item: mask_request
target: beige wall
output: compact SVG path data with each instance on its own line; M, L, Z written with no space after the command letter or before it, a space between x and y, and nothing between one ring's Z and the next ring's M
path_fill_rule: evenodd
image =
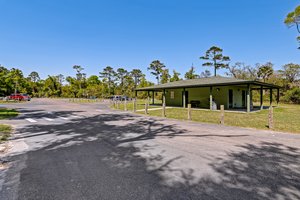
M243 106L242 103L242 91L244 90L246 93L247 88L243 87L231 87L233 90L233 107L240 108ZM245 95L245 99L246 101L246 97Z
M183 89L169 89L171 90L166 90L166 105L169 106L182 106L182 93ZM172 91L174 93L174 97L172 100L171 95Z
M245 87L232 86L222 86L218 87L213 87L213 91L212 92L214 101L217 103L218 110L220 107L220 105L224 105L224 107L228 109L229 107L228 101L229 102L228 90L231 89L233 90L233 107L242 107L242 90L243 90L247 91ZM189 94L188 99L189 103L194 100L200 101L200 108L205 108L209 109L210 104L209 102L210 88L208 87L202 87L200 88L187 88L186 90ZM182 94L183 90L182 88L180 89L170 89L166 90L166 105L169 106L182 106ZM171 95L172 91L174 93L174 97L172 100Z

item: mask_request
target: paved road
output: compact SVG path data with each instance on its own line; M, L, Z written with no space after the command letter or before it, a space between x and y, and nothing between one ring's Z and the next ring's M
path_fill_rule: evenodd
M16 127L16 134L11 142L14 146L4 158L10 167L0 172L0 199L40 200L49 199L79 200L108 199L236 199L300 199L300 135L255 130L196 123L141 116L125 112L112 111L104 104L73 104L63 100L55 100L39 99L25 104L9 105L18 107L22 114L16 119L6 121Z

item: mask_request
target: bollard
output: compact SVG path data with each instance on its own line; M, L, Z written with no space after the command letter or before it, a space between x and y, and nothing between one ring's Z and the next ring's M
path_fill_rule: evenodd
M274 128L273 113L273 108L271 105L269 108L268 123L268 127L269 129L273 129Z
M220 105L220 114L221 112L220 117L220 124L223 125L224 125L224 115L225 117L224 109L224 105Z
M145 113L147 116L148 112L148 102L146 102L145 105Z
M125 98L124 105L124 111L127 111L127 100Z
M187 108L188 112L188 120L189 120L193 119L191 117L191 104L188 104L188 110Z

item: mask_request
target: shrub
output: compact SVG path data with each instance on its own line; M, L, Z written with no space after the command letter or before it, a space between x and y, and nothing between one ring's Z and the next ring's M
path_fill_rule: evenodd
M294 88L294 89L287 91L284 97L284 100L288 102L297 103L295 104L300 104L300 88Z

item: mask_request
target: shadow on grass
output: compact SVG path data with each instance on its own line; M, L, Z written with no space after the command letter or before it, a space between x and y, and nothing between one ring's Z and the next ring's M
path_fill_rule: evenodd
M188 131L181 128L175 124L167 125L158 120L122 113L124 114L106 114L73 121L65 124L47 125L30 125L20 130L22 137L32 138L38 145L26 154L26 167L21 171L18 197L25 199L35 199L39 197L46 199L76 199L80 198L91 199L300 199L300 152L298 148L289 147L279 143L272 143L262 142L257 145L246 144L238 146L238 151L227 152L225 157L210 157L208 167L214 172L197 178L195 169L191 166L183 168L174 167L174 162L180 162L183 158L182 154L166 157L163 153L153 154L148 154L149 150L155 150L155 146L143 142L162 137L175 137L184 136ZM206 134L201 137L210 137L213 135ZM18 156L10 158L10 160L18 159Z

